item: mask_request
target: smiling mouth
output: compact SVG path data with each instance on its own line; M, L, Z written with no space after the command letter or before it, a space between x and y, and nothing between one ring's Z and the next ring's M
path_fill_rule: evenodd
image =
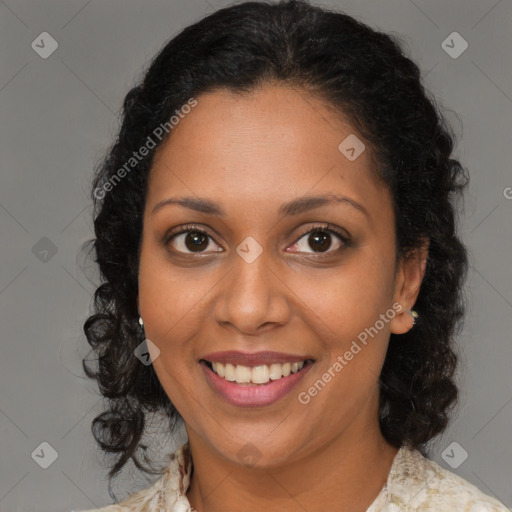
M300 362L286 363L273 363L269 365L261 365L252 367L241 365L235 365L228 363L223 363L201 359L200 362L206 365L217 375L227 381L243 385L265 385L272 381L280 380L298 372L302 371L305 366L311 365L314 361L310 358Z

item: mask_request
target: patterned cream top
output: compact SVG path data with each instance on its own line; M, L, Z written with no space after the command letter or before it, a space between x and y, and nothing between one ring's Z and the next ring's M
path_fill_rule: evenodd
M366 512L397 512L402 511L413 512L511 512L508 508L497 500L485 494L469 482L426 458L417 450L402 446L394 458L386 484ZM99 509L93 509L82 512L195 512L185 495L190 482L192 464L188 441L172 455L171 462L161 477L149 488L138 492L122 502Z

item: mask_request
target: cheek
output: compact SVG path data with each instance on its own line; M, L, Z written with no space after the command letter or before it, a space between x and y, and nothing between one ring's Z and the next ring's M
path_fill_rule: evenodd
M164 265L155 258L151 259L141 255L141 265L139 273L139 296L141 311L145 325L145 334L159 349L159 356L154 360L153 365L158 378L170 399L180 412L187 407L187 390L191 390L194 379L200 378L197 373L201 369L196 362L198 355L193 351L198 349L192 340L198 336L202 323L198 317L201 307L201 301L208 296L208 283L203 279L178 279L184 273L170 272L170 265Z
M392 273L383 261L378 262L369 257L360 256L341 268L328 279L317 281L310 280L302 283L303 287L309 283L308 293L304 295L304 302L314 314L309 316L311 328L319 342L325 355L319 368L320 389L325 382L326 392L319 392L318 408L327 410L326 415L334 419L340 413L329 408L329 404L336 403L344 410L356 410L378 386L378 379L386 354L389 340L390 322L394 315L392 304Z
M384 265L369 264L367 259L358 257L356 261L351 262L330 273L328 278L316 279L303 278L299 281L295 281L291 288L295 290L306 290L301 293L297 292L304 304L315 314L311 317L330 335L328 339L335 339L342 346L375 323L391 306L391 300L393 295L392 282L389 273L385 272Z
M191 268L174 268L157 249L152 248L145 250L143 245L139 273L139 297L142 315L149 328L148 331L156 340L160 340L164 345L173 344L173 340L182 340L185 332L189 336L200 324L197 320L197 315L203 308L204 301L207 301L215 282L212 272L198 270Z

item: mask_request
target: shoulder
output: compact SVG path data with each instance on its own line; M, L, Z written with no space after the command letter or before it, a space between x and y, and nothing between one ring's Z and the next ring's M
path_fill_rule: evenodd
M157 482L150 487L140 491L132 495L128 498L120 502L100 508L82 511L79 512L141 512L146 511L161 510L166 500L165 484L167 479L165 473Z
M409 448L404 446L400 449L392 466L388 481L388 497L387 506L382 511L390 512L406 510L411 511L428 511L449 510L453 512L509 512L508 508L498 500L484 493L477 487L461 477L423 456L418 450Z
M161 476L151 487L142 490L132 495L123 501L102 508L80 511L81 512L144 512L165 510L171 512L189 512L191 509L185 494L189 484L192 467L188 443L186 443L171 455L171 462L165 471Z
M82 511L79 512L140 512L148 510L161 510L155 506L161 503L161 493L159 489L159 480L156 484L149 488L134 494L125 500L105 507Z
M120 502L100 508L80 511L78 512L139 512L153 510L161 510L156 505L162 505L164 494L163 490L166 479L167 473L166 473L161 477L150 487L142 490L132 495L126 499Z

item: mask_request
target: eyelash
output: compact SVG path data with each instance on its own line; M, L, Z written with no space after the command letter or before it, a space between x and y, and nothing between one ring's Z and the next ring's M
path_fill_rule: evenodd
M294 245L303 237L308 234L316 232L323 232L333 234L340 239L343 244L343 246L333 251L329 249L327 252L321 253L311 253L318 258L329 256L333 253L339 252L345 248L350 247L350 239L342 232L330 224L323 224L321 225L314 225L301 233L292 245ZM166 246L170 243L173 238L181 234L193 232L202 234L212 239L216 243L213 237L205 230L195 225L192 224L183 226L177 231L168 233L165 237L164 242ZM174 251L179 254L194 255L201 255L201 252L196 253L192 252L188 253L180 251Z

